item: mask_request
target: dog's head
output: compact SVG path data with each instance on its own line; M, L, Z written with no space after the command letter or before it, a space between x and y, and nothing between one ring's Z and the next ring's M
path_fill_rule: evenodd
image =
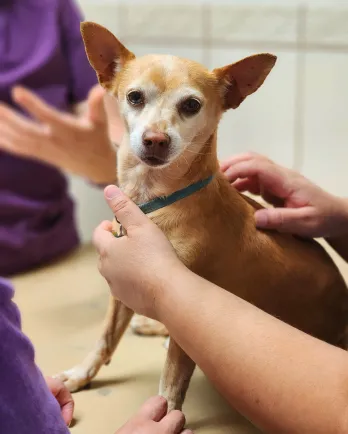
M260 54L252 56L230 65L210 71L196 62L168 55L150 55L138 58L124 47L108 30L94 23L84 22L81 28L88 58L98 76L100 84L116 97L129 135L129 144L133 153L144 164L154 167L163 167L184 155L186 160L191 160L202 148L211 135L215 132L222 113L228 109L237 108L246 97L254 92L260 87L275 64L276 57L269 54Z

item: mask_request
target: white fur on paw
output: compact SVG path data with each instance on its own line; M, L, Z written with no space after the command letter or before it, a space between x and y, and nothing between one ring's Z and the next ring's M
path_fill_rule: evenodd
M53 376L63 382L70 392L75 392L81 389L87 385L90 381L91 377L85 367L81 366L77 366L69 370L64 371L61 373Z
M155 336L168 336L168 332L165 326L159 322L155 320L142 316L138 315L134 315L131 321L130 327L134 333L142 335Z

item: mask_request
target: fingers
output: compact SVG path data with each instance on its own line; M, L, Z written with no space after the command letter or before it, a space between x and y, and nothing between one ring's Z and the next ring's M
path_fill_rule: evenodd
M265 171L267 167L269 167L270 163L262 161L250 159L251 160L238 162L229 167L226 171L225 175L231 184L240 178L244 179L246 178L257 177L261 172Z
M261 191L265 191L281 199L288 198L295 188L296 181L292 171L284 168L273 163L266 159L251 159L251 160L238 163L231 167L226 171L225 175L230 182L233 183L240 179L245 179L252 178L257 179Z
M3 124L0 119L0 148L9 152L14 153L18 153L24 155L26 154L26 149L18 146L18 138L16 133L4 123Z
M33 117L42 122L58 122L61 118L61 113L52 107L47 104L40 98L32 92L27 89L20 87L15 87L12 93L14 101Z
M47 384L51 392L58 402L60 406L63 419L67 425L70 425L73 417L74 407L74 401L71 394L67 388L60 380L53 378L46 378Z
M137 416L139 416L145 419L149 419L157 422L161 421L167 412L167 401L164 397L160 396L155 396L148 399L142 406L139 411Z
M239 179L232 184L234 188L236 188L239 192L243 192L247 191L255 195L260 195L260 187L259 182L257 177L250 177L252 178Z
M239 179L232 184L233 187L237 189L240 193L248 192L254 195L261 196L265 202L274 206L279 207L284 207L284 199L279 198L268 191L261 185L257 177L250 177L252 178Z
M112 223L108 221L103 221L95 230L93 236L93 243L97 250L100 255L101 255L107 245L113 240L114 240L114 236L112 233Z
M255 215L256 227L264 229L274 229L283 232L293 233L298 235L307 234L309 237L311 232L315 229L315 210L311 207L305 207L296 209L286 208L273 208L260 210L256 211Z
M104 190L104 194L107 202L113 213L122 226L127 230L132 226L141 226L149 224L150 220L146 217L137 205L132 202L117 186L111 185Z
M261 159L270 161L272 160L268 160L268 158L259 154L252 152L247 152L249 153L244 153L240 154L230 157L224 161L220 164L220 168L222 172L226 172L227 169L235 164L245 161L249 161L253 159Z
M274 165L274 163L266 157L255 153L249 152L250 153L241 154L231 157L221 164L220 168L224 172L228 179L231 183L235 182L239 178L247 178L253 176L257 176L260 169L267 166Z
M186 422L184 414L180 411L176 410L173 410L166 416L161 420L160 424L163 429L163 432L170 434L180 434L184 428Z
M90 121L96 124L104 124L107 122L107 118L104 99L105 94L105 90L101 86L97 85L90 92L88 98L88 103L89 117Z
M12 109L8 107L4 104L0 104L0 122L4 124L4 125L8 130L12 130L16 135L20 134L24 134L28 135L31 134L36 135L43 135L43 129L32 121L17 113Z
M61 412L63 419L68 427L71 423L73 418L75 404L71 395L69 391L65 386L60 392L57 397L56 397L61 407Z

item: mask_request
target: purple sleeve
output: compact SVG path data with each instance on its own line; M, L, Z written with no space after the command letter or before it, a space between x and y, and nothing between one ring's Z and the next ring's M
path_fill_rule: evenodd
M80 10L73 0L59 0L59 19L61 30L61 37L63 49L69 64L70 77L69 92L70 103L75 104L84 101L87 97L90 90L98 81L95 72L88 61L80 31L80 23L83 18Z
M14 292L9 282L0 277L0 411L0 434L45 434L49 433L56 434L68 434L69 430L65 425L60 413L59 405L48 389L45 381L34 360L34 349L28 338L22 333L19 310L12 300Z

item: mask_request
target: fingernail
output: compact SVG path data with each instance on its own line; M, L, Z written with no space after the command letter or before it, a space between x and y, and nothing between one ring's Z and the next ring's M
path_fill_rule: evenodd
M110 200L115 198L121 194L121 192L119 188L113 185L109 185L111 186L106 187L105 192L106 197Z
M263 227L267 226L268 221L268 217L266 213L264 212L257 212L255 215L256 226L259 227Z

